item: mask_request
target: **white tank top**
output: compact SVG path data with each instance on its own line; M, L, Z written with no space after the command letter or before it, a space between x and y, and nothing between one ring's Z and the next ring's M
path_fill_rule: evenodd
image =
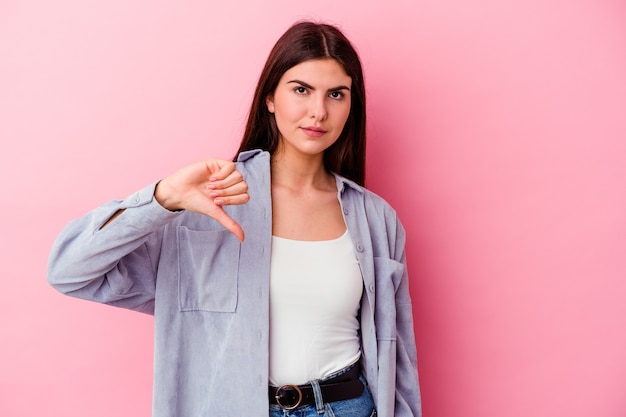
M357 361L361 353L358 333L359 323L357 316L363 289L363 280L347 230L339 239L321 241L302 241L272 237L270 285L270 323L269 342L270 354L269 384L276 386L287 384L302 384L312 380L322 378Z

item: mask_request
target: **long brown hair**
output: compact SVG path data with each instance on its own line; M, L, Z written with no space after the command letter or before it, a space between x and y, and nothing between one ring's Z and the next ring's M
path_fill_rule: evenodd
M315 59L333 59L337 61L352 80L350 113L342 132L336 142L324 152L324 163L327 170L337 173L363 186L365 177L366 123L365 89L361 64L357 53L349 41L337 27L327 24L304 21L295 24L282 35L272 49L261 74L256 88L244 134L238 152L255 149L263 149L273 154L279 143L279 134L274 115L267 110L266 98L274 92L282 75L291 68L305 61Z

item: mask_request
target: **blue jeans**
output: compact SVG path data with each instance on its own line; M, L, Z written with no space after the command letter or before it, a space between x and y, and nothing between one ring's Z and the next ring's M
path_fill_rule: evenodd
M366 387L360 397L336 402L324 403L322 399L315 395L318 405L310 405L304 406L291 410L283 410L277 405L271 404L269 410L269 417L372 417L376 416L375 406L371 395L367 386L365 378L361 375L360 379ZM350 366L312 383L319 383L342 374L346 372L354 366Z

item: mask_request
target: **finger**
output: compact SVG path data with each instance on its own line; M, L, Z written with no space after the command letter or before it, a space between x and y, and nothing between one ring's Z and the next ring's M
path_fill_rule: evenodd
M248 186L246 182L243 181L224 189L218 189L214 188L209 191L209 196L213 198L221 197L234 196L246 194L248 190Z
M212 217L228 230L236 236L240 242L243 242L245 237L244 232L240 225L233 219L220 207L219 207L212 213Z
M244 193L233 196L218 197L214 199L214 203L218 206L231 205L238 205L247 203L250 199L248 193Z
M210 173L209 181L213 182L222 180L228 177L235 169L235 165L233 162L224 160L217 160L214 159L206 161L207 170L208 169Z
M212 189L224 189L232 186L241 182L245 182L242 174L239 171L235 170L222 179L216 180L211 179L209 185Z

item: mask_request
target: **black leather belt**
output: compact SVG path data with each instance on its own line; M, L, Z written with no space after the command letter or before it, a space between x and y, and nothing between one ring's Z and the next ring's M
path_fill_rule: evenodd
M324 403L346 400L359 397L365 388L359 378L360 374L360 367L357 365L348 371L336 377L319 383ZM283 409L290 410L307 405L315 405L315 399L312 385L309 383L302 385L298 385L286 384L279 387L269 386L269 398L270 404L275 404L279 406Z

